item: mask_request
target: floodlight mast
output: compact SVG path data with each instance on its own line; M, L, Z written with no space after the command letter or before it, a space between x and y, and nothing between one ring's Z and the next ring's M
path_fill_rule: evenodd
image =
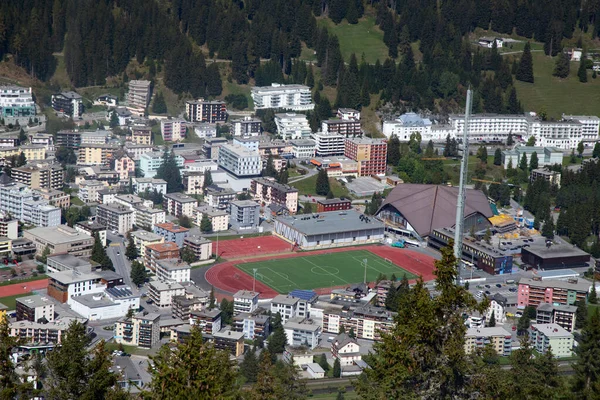
M459 187L459 191L457 201L457 207L455 228L454 249L454 254L456 259L457 275L456 279L458 284L460 284L460 267L462 263L462 248L464 225L464 213L466 193L466 189L465 187L467 178L469 150L469 128L472 106L472 90L469 88L467 92L462 142L463 146L463 152L461 161L461 165Z

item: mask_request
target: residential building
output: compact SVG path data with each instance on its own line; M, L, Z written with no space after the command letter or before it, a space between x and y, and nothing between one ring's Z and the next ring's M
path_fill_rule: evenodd
M183 261L178 258L174 258L170 259L164 259L156 261L156 275L159 280L163 281L178 282L178 283L190 281L190 275L191 269L190 265Z
M306 346L311 350L318 347L322 331L322 327L310 319L296 318L292 318L283 324L284 330L286 334L288 345L296 347L302 346Z
M586 302L588 293L592 283L583 279L571 279L567 281L555 280L538 280L524 277L519 280L518 295L518 306L521 308L528 306L538 307L541 303L546 303L558 305L573 305L578 301Z
M195 171L183 170L182 173L182 179L184 187L184 192L189 195L196 195L204 193L204 177L205 173L201 171Z
M287 295L277 295L271 302L271 308L270 308L272 315L280 313L282 320L282 324L285 324L289 319L297 317L298 309L299 298Z
M131 129L131 134L130 139L132 143L140 145L152 145L152 128L148 126L133 126Z
M163 206L168 214L178 217L184 215L189 217L193 217L193 212L194 208L198 206L198 201L194 198L185 194L181 193L171 193L163 195Z
M120 182L128 182L130 177L134 178L135 174L135 162L126 152L122 151L114 154L112 160L112 166L119 175Z
M81 144L81 132L73 131L58 131L56 134L56 147L64 147L74 149L77 155L77 150Z
M315 156L316 144L315 140L311 139L298 139L290 141L292 148L292 154L294 158L302 159L305 158L311 158Z
M214 160L218 160L218 155L220 147L228 142L227 138L221 137L216 137L214 138L206 138L203 147L203 151L205 155L208 159Z
M510 332L501 327L479 327L477 328L468 328L465 337L465 343L464 345L465 353L469 354L474 352L478 349L482 349L489 345L499 356L510 356L512 349L512 337Z
M134 210L134 225L137 227L147 229L153 229L154 226L160 224L165 223L166 219L166 214L164 210L152 208L144 206L135 206L133 212Z
M189 293L186 291L184 295L176 296L172 297L172 303L173 317L185 321L189 321L190 317L192 311L199 311L204 309L209 303L209 293L199 290L197 291L201 292L199 297L194 293Z
M54 303L47 297L36 295L21 297L16 299L16 316L18 321L25 320L36 322L49 322L54 320Z
M123 149L138 163L141 155L147 153L154 151L154 147L150 144L136 144L131 142L127 142L123 145Z
M531 155L535 152L538 158L538 166L543 167L548 165L561 164L562 162L563 154L558 148L544 147L518 146L511 150L506 150L502 151L502 165L507 168L512 165L512 168L518 168L524 155L528 164L530 163Z
M21 338L26 343L37 343L60 344L67 330L73 321L77 321L85 325L88 322L79 318L62 317L60 318L48 323L41 323L23 320L21 321L12 322L9 324L10 336Z
M128 95L127 93L128 108L130 111L143 116L146 109L150 103L151 95L151 82L146 80L131 80L128 84L129 88Z
M324 311L323 316L323 332L333 333L337 334L342 325L347 333L352 329L355 333L357 339L379 340L381 332L388 332L393 326L393 320L395 313L386 310L379 307L363 306L354 310L334 309Z
M191 250L194 254L198 261L204 261L210 259L212 255L212 242L209 240L199 236L193 235L185 238L183 246Z
M0 117L4 118L17 117L31 117L36 115L36 108L31 87L26 88L17 86L7 85L2 85L0 88Z
M115 185L119 183L119 173L113 169L108 165L91 165L79 169L80 172L84 179L88 179L100 181L106 185ZM76 182L82 180L76 178ZM107 161L112 162L113 158Z
M332 357L339 360L342 368L354 365L358 361L362 359L360 352L360 346L356 339L352 338L346 333L340 333L332 340L331 351Z
M179 296L185 296L185 289L180 283L171 281L153 280L149 282L148 297L157 307L161 308L172 307L173 299Z
M211 222L212 226L212 232L216 232L225 231L229 229L230 218L230 214L223 209L216 208L205 203L201 203L194 211L194 221L196 225L201 226L201 222L205 214Z
M21 220L24 222L29 223L35 226L44 227L58 226L61 222L61 209L57 207L49 205L47 201L40 199L38 194L32 199L22 201L22 211Z
M233 298L234 302L234 313L252 313L258 308L258 303L259 293L246 290L240 290L234 294Z
M69 254L55 254L47 256L47 268L48 272L74 271L75 270L81 272L88 273L92 273L92 266L90 262L86 260L73 256Z
M544 354L551 349L552 355L557 358L568 357L572 357L573 354L574 340L573 334L569 332L559 325L557 324L552 323L548 324L532 324L530 331L530 340L532 347L542 354Z
M260 87L253 87L251 91L251 95L256 109L280 108L298 111L314 110L314 103L312 103L312 98L310 89L308 86L292 84L289 85L274 83L270 86Z
M211 310L206 309L199 311L192 311L190 314L190 325L197 325L202 331L202 332L210 335L221 330L222 323L221 322L221 310L215 308Z
M184 240L189 234L189 229L169 222L164 223L155 225L153 229L153 232L165 238L165 241L174 242L180 249L183 245Z
M141 197L129 194L117 194L114 198L113 204L122 206L132 210L136 207L145 205L152 204L149 200L144 201Z
M117 378L116 384L122 389L127 392L135 390L144 386L144 383L138 371L130 357L126 356L117 356L112 358L113 366L108 370L111 372L116 374Z
M345 144L346 137L340 134L334 133L328 133L318 132L311 135L315 142L315 155L325 157L332 156L338 156L344 154Z
M152 178L155 176L158 169L162 164L164 159L164 153L159 151L153 151L151 152L145 152L139 156L139 167L142 173L145 178ZM175 155L175 160L179 168L182 168L184 164L184 159L179 155Z
M221 331L212 333L212 335L215 349L227 351L233 356L236 357L240 357L244 352L244 334L240 332L236 332L228 329Z
M161 134L165 141L179 141L185 138L187 129L186 125L186 121L182 119L162 119L161 122Z
M195 135L199 138L213 138L217 136L217 124L205 123L194 123L193 127Z
M83 101L81 95L71 91L51 95L51 103L52 107L55 111L63 113L73 118L73 119L77 119L81 117L83 113Z
M490 321L492 314L496 322L496 323L503 324L506 322L506 309L508 306L508 299L504 296L496 292L490 299L490 305L486 313L486 320Z
M109 94L105 94L97 97L95 101L92 103L95 105L100 105L108 107L116 107L118 104L118 97L114 95Z
M50 134L38 132L34 132L29 134L29 141L31 145L40 145L45 147L48 151L52 151L55 149L54 144L54 136Z
M600 129L600 118L597 116L568 115L562 114L562 120L569 121L576 121L581 124L582 136L582 140L585 146L593 146L598 141L598 137Z
M18 238L18 220L14 219L11 219L11 217L8 213L4 213L0 212L0 237L7 238L13 240Z
M221 209L225 209L230 201L235 200L237 196L236 192L232 190L228 189L224 189L216 186L210 186L205 191L205 195L204 199L207 204L212 207L216 207Z
M186 101L186 115L191 122L201 122L214 123L225 122L227 118L227 111L226 104L222 101L206 101L203 99L199 99L195 101Z
M123 318L117 321L115 325L115 331L114 338L116 343L118 343L146 348L151 348L157 346L160 342L160 314L156 313L150 313L146 311L137 314L130 318Z
M238 231L242 230L258 228L260 221L260 205L254 201L250 200L237 200L229 202L228 210L230 215L230 223L232 228Z
M338 119L332 119L322 122L322 132L326 134L329 133L335 133L343 135L347 137L351 136L353 137L362 136L362 133L360 123L360 112L356 110L347 108L338 109L337 116Z
M66 209L70 208L71 202L70 195L60 190L52 189L39 189L35 192L41 197L39 198L44 200L52 206L57 207L62 209Z
M277 134L285 140L294 139L299 139L308 138L312 132L307 118L305 114L298 114L291 112L286 113L279 113L275 114L275 123L277 127Z
M138 251L140 257L144 257L146 253L146 247L147 245L164 243L164 237L161 236L154 233L143 230L137 230L135 231L129 232Z
M266 314L259 314L258 311L252 314L246 313L234 313L233 320L233 329L239 332L243 332L245 338L248 339L253 340L258 337L265 339L267 338L271 331L270 324L270 316Z
M167 190L167 183L165 180L156 178L143 178L137 177L132 179L133 190L135 195L138 195L147 191L151 193L155 191L162 194L166 194Z
M123 285L106 287L102 293L93 293L74 296L70 305L72 310L83 317L91 321L119 318L124 316L131 310L138 310L140 307L140 295L133 293L130 287Z
M576 318L577 306L571 305L555 305L547 303L542 303L537 307L536 322L539 324L548 324L552 323L560 326L569 332L573 332L576 324Z
M42 145L21 145L19 148L22 153L23 153L25 157L28 162L35 161L45 160L47 157L47 148Z
M337 198L332 199L323 199L317 200L317 213L333 211L341 211L348 210L352 208L352 204L351 200L347 199Z
M241 119L231 120L232 134L235 136L259 136L262 132L262 123L260 119L255 118L248 116Z
M61 214L61 209L50 205L46 200L42 199L40 195L25 185L21 183L14 182L8 175L4 174L0 177L0 212L8 213L13 217L23 222L42 227L53 226L60 224Z
M358 176L385 175L386 170L387 152L387 143L384 139L361 138L346 138L344 154L345 156L358 162Z
M393 135L397 136L401 142L409 142L412 134L420 134L422 138L431 138L432 123L430 119L424 118L413 112L409 112L402 115L393 121L384 121L382 130L384 135L389 139Z
M110 189L104 188L106 189L102 189L97 192L97 200L99 204L108 204L113 203L115 202L115 198L118 194L119 192L115 189Z
M281 184L272 179L266 178L253 178L250 184L250 192L256 201L260 202L262 206L267 206L274 204L285 207L290 213L295 214L298 209L298 189L292 187L288 185Z
M134 212L128 207L118 204L112 203L114 204L100 204L97 208L97 221L102 224L107 226L108 230L117 232L121 235L126 235L133 228Z
M81 144L107 144L112 137L112 131L103 130L97 129L99 130L93 131L81 132Z
M77 257L90 257L94 241L93 238L72 228L65 225L59 225L51 227L38 227L24 231L24 237L32 241L36 248L36 254L40 256L48 245L51 254L62 253L68 253Z
M85 203L98 202L98 192L106 188L106 185L102 182L95 180L84 180L79 183L79 188L78 197Z
M79 154L77 164L80 165L101 165L108 166L113 158L114 154L119 150L120 146L113 144L82 144L79 148Z
M172 242L163 242L165 243L153 244L146 244L146 251L144 257L144 263L145 267L153 272L157 271L156 270L156 264L158 260L175 258L179 258L179 248L176 243Z
M63 303L67 303L70 307L73 303L73 297L86 295L102 293L107 285L101 284L101 275L91 272L82 272L75 270L66 270L47 274L49 275L48 295Z
M220 146L218 156L218 162L221 167L234 175L238 177L249 176L257 176L261 174L262 168L262 163L261 158L258 152L249 150L245 146L224 144Z
M97 221L83 221L75 224L74 227L76 231L80 232L92 237L97 233L103 247L106 247L107 244L106 240L107 232L107 226Z

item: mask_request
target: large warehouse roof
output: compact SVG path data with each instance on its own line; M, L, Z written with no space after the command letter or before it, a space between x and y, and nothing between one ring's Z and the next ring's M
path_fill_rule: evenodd
M458 187L451 187L439 185L421 184L400 184L390 192L380 209L391 206L401 213L421 237L427 236L435 229L454 226L456 221L456 215L458 192ZM479 190L468 189L466 194L465 217L478 212L488 218L493 215L487 197Z
M347 210L326 212L310 215L284 216L276 217L276 219L283 224L289 226L307 236L349 232L371 229L380 229L383 231L384 225L378 220L372 217L361 218L362 214L352 209Z

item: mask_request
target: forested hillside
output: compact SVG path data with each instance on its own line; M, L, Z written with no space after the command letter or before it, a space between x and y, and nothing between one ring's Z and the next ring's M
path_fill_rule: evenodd
M597 37L600 30L600 0L578 0L524 1L496 0L489 2L473 0L397 0L391 1L333 0L55 0L15 0L0 2L0 57L10 54L16 63L42 81L50 78L57 62L52 52L63 52L67 72L73 86L103 85L107 77L121 75L133 57L154 70L164 72L164 83L176 93L188 93L193 97L218 95L221 91L219 70L216 66L207 66L205 59L231 60L231 79L241 84L258 82L262 84L283 80L335 87L338 97L335 106L359 107L368 103L368 94L381 93L382 100L413 108L445 111L454 110L463 103L464 87L471 84L481 96L475 102L475 111L512 112L520 108L512 80L519 68L487 50L471 48L465 36L478 27L505 33L515 32L522 36L544 42L545 52L554 55L562 48L561 39L572 37L578 27L589 32L590 37ZM366 11L372 13L384 34L383 40L389 49L389 60L374 64L361 63L360 53L347 65L342 61L338 39L317 25L317 18L329 18L336 24L346 19L350 24L357 23ZM303 45L316 51L318 71L295 62L301 53ZM414 52L418 47L419 61L415 63ZM483 74L488 69L495 74Z

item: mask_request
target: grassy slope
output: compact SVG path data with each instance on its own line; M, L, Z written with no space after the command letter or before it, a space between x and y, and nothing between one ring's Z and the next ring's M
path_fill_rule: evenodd
M298 189L301 195L316 195L315 191L316 185L317 175L313 176L290 184L290 185ZM341 197L339 196L349 197L348 190L340 184L336 179L330 178L330 187L335 197Z
M365 58L368 63L375 63L378 58L382 62L388 57L388 51L387 47L383 42L383 32L379 27L375 25L375 17L367 15L359 20L359 24L351 25L344 19L340 24L336 25L329 19L319 19L318 26L327 26L329 32L336 35L339 39L341 52L345 60L348 61L352 53L355 53L360 63L361 54L364 54Z
M552 76L556 58L550 58L539 52L534 52L533 58L535 84L515 81L518 96L525 109L538 112L545 108L549 118L560 118L562 113L584 115L600 115L600 79L592 79L592 73L588 70L588 82L584 84L579 82L577 75L578 62L571 62L571 72L569 78L561 79Z
M8 310L15 310L16 308L16 299L22 297L29 296L32 294L30 293L25 293L27 294L22 294L11 296L4 297L0 297L0 303L1 303L8 307Z

